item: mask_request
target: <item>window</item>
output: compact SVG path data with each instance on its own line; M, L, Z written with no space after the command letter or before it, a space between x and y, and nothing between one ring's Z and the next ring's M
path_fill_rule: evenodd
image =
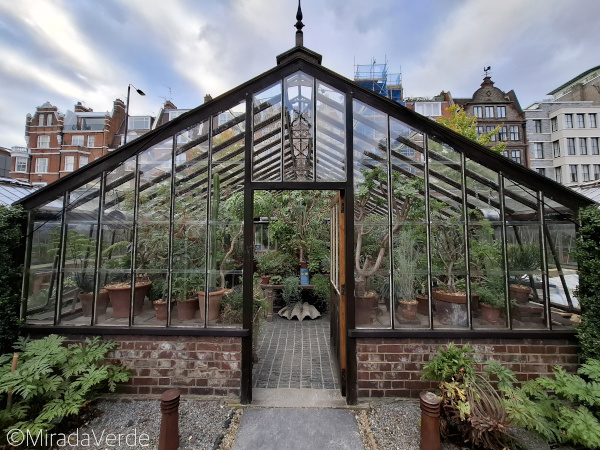
M486 133L490 133L494 131L495 127L491 126L487 126L486 129ZM497 140L497 136L495 133L492 137L491 135L491 140L492 142Z
M519 139L519 135L518 126L514 125L511 125L510 128L510 140L513 141L518 141Z
M473 115L477 117L483 117L483 107L479 106L475 106L473 109Z
M169 111L169 120L172 120L177 117L184 113L184 111Z
M541 143L534 143L533 146L534 154L534 158L537 159L543 159L543 144Z
M575 149L575 139L573 138L567 138L568 155L574 155L576 154Z
M501 127L499 132L498 135L498 139L501 141L506 141L507 139L507 130L506 126L502 126L504 127Z
M45 116L43 114L39 114L38 118L38 122L39 126L45 126Z
M50 136L44 135L40 135L42 136L38 136L38 148L49 148L50 146Z
M582 165L582 180L583 182L590 181L590 176L589 165Z
M505 118L506 116L506 107L504 106L498 106L497 109L497 117L500 118Z
M95 147L95 136L93 135L89 135L87 138L87 146L88 148L92 148Z
M150 117L146 116L144 117L129 117L129 121L128 128L131 130L135 130L150 129ZM129 138L127 142L130 142Z
M553 149L554 157L556 158L560 157L560 148L559 141L553 141Z
M555 170L555 181L558 183L562 183L562 169L561 167L557 167Z
M544 168L537 168L536 171L541 175L546 176L546 169Z
M437 117L442 115L441 104L440 102L416 102L415 105L415 111L425 116L432 117Z
M551 131L553 132L558 131L558 124L556 116L551 119Z
M80 156L79 161L79 168L80 168L88 164L88 157L86 156Z
M540 120L534 120L534 129L535 133L541 133L542 131L542 121Z
M577 182L578 180L577 165L569 165L570 175L570 181L573 182Z
M494 107L492 106L486 106L485 109L485 116L488 118L493 118L494 116Z
M484 134L484 127L482 126L476 126L476 130L477 134L478 137L483 134Z
M600 180L600 164L594 164L594 180Z
M597 128L597 115L594 113L588 115L589 123L589 127L592 128Z
M588 154L587 149L587 139L585 138L579 138L579 154L582 155L586 155Z
M596 137L592 137L594 138L590 138L591 142L591 149L592 155L599 155L599 146L598 141L600 140Z
M585 128L585 125L584 114L577 114L577 124L578 128Z
M53 122L53 116L52 114L48 114L47 117L47 126L51 126Z
M510 155L511 155L510 158L515 162L521 164L521 151L519 150L511 150Z
M73 135L71 141L71 145L76 146L84 146L84 136L82 135Z
M15 171L18 172L26 172L27 170L27 158L21 157L16 157L15 166Z
M64 170L70 172L74 170L74 167L75 157L71 155L67 155L69 156L65 156L64 163Z
M36 159L36 173L47 173L48 171L48 158L40 158Z
M565 128L573 128L573 119L572 114L565 114Z

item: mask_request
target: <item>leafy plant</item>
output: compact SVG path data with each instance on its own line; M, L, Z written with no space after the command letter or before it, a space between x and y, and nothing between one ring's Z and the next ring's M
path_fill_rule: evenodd
M330 285L330 279L321 275L315 275L311 278L310 283L314 286L314 290L312 292L312 300L311 302L319 312L323 313L327 311L329 307Z
M497 375L500 381L499 386L505 396L503 404L512 422L516 425L538 433L549 441L580 445L590 449L600 448L600 360L590 359L578 369L578 375L569 374L560 366L556 366L552 377L543 376L526 382L520 387L513 387L514 375L508 369Z
M538 244L532 243L525 243L520 245L516 244L512 244L508 246L507 250L508 266L510 271L515 271L520 272L516 283L521 284L523 276L521 275L526 275L531 279L534 271L540 268L540 248Z
M1 313L0 318L0 353L10 351L20 332L19 307L22 271L22 265L20 264L19 247L23 235L22 227L26 219L26 214L22 207L8 207L0 206L0 253L2 257L0 261L0 309Z
M286 305L291 305L289 304L295 303L301 300L301 290L299 280L297 277L288 277L283 280L283 284L282 297Z
M577 260L579 269L579 285L576 294L581 306L581 322L577 328L578 336L581 348L581 354L583 358L589 358L600 359L600 210L594 205L582 210L580 214L582 225L578 232L575 256Z
M445 350L442 348L439 349L439 354L424 366L422 378L428 380L444 382L461 381L472 381L475 377L475 372L472 365L476 362L474 358L470 356L474 351L468 344L458 348L453 342L450 342Z
M473 283L472 288L475 293L479 295L479 301L495 308L505 308L505 296L504 275L498 271L486 276L480 281Z
M281 285L281 284L283 281L283 277L278 275L275 275L271 277L270 282L269 284L274 285Z
M65 338L57 335L51 335L39 340L29 341L20 339L14 347L21 352L16 370L11 372L12 353L0 356L0 393L5 398L9 391L13 393L13 403L11 408L0 412L0 422L6 433L8 429L18 429L35 435L39 430L50 431L56 422L68 415L77 415L84 404L105 389L114 391L117 384L129 380L129 372L121 366L103 363L107 353L119 345L115 342L102 340L98 337L86 340L84 344L63 345Z

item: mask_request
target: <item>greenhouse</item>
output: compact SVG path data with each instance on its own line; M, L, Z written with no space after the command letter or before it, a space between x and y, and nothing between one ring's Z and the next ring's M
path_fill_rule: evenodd
M578 283L576 263L572 257L579 210L592 201L460 135L321 66L321 56L299 45L277 57L277 67L165 124L18 202L29 212L22 310L28 333L105 336L117 338L130 353L116 355L133 360L137 377L152 376L153 341L170 354L170 386L213 387L213 391L189 389L189 393L237 395L244 404L252 401L253 336L258 332L256 298L261 285L254 273L260 254L277 252L281 243L271 242L269 229L277 223L274 198L283 194L306 209L307 198L321 198L326 204L327 256L321 251L319 268L300 252L297 269L306 261L312 273L329 272L328 316L332 349L341 391L350 405L363 396L410 396L418 386L393 384L410 363L423 361L412 356L449 340L480 342L508 355L527 353L523 346L574 345L573 328L580 310L574 291ZM232 292L239 294L239 304L230 303L226 320L220 301ZM179 359L201 360L209 350L216 364L195 365ZM190 370L200 368L209 374L194 382ZM153 387L138 388L137 393L154 393ZM272 302L263 307L272 312Z

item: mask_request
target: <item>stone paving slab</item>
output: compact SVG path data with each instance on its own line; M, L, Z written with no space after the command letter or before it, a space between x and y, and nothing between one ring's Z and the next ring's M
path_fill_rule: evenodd
M355 417L352 411L340 409L304 409L282 408L245 408L232 450L311 450L332 449L357 450L364 449Z
M330 353L330 337L329 316L323 316L317 319L304 321L290 320L274 315L272 322L265 322L258 341L258 363L254 364L253 379L253 387L273 389L282 388L339 389L339 384Z

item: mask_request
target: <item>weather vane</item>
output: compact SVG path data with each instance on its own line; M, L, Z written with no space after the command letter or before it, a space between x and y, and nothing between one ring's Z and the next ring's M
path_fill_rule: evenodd
M491 71L491 66L486 66L488 67L484 67L484 71L485 77L488 77L488 72Z

